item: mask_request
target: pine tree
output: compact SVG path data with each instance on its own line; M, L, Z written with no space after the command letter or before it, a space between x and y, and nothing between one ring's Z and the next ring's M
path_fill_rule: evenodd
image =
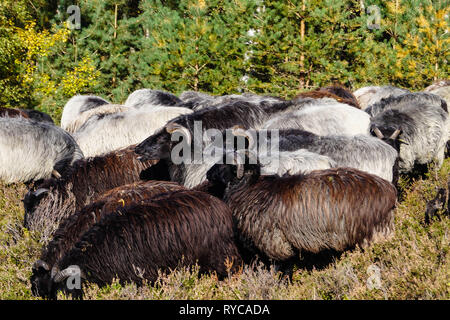
M132 91L141 88L163 89L177 94L186 90L196 90L220 95L247 91L277 95L288 99L300 91L330 84L336 81L355 89L364 85L390 84L419 90L437 78L448 78L449 41L448 36L448 0L296 0L279 1L271 0L131 0L57 0L32 2L40 7L30 7L28 1L19 0L13 4L5 0L0 0L0 87L3 91L2 103L11 105L38 104L41 110L51 113L57 120L65 102L74 94L98 94L116 103L122 103ZM30 48L23 44L17 30L25 30L29 20L35 24L27 36L35 34L37 39L53 39L64 32L68 17L67 8L75 3L81 9L81 29L71 29L66 41L56 41L46 53L27 58ZM24 86L24 79L33 79Z
M183 0L178 2L178 6L174 8L165 5L159 0L146 0L141 3L143 13L139 18L145 31L145 35L142 42L142 50L138 56L135 73L147 76L139 79L144 87L155 86L177 93L186 90L195 90L221 94L235 92L241 87L241 79L245 72L244 55L247 49L249 22L254 18L247 13L254 9L254 1L237 1L232 2L219 0L209 1Z

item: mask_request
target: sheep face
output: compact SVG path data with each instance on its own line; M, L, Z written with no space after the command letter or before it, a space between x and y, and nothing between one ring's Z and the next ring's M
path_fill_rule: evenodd
M171 135L164 127L157 132L153 135L149 137L142 142L135 148L135 152L140 156L140 161L146 161L152 159L170 159L170 151L172 146Z
M168 122L165 126L156 133L146 139L136 147L135 152L140 156L140 161L154 160L158 159L162 160L171 159L171 152L175 144L178 144L178 141L172 139L172 134L176 132L183 134L183 139L186 139L189 146L192 142L192 136L189 130L185 127L175 122Z
M51 287L52 285L50 268L43 260L39 260L34 263L32 268L31 285L31 290L33 295L37 297L40 296L44 298L50 298Z
M40 188L34 191L30 191L27 193L22 201L23 201L25 211L24 224L27 225L27 218L31 215L32 215L35 210L38 206L40 202L45 196L49 191L49 189L44 188Z
M382 127L380 128L376 126L372 126L370 130L371 135L375 137L377 137L391 146L399 152L400 152L400 149L401 141L404 141L400 139L399 140L399 136L402 132L402 130L398 128L387 127Z
M400 152L400 147L402 143L407 143L401 139L401 136L404 132L403 127L407 126L413 128L407 125L413 122L413 121L409 116L396 110L389 110L382 113L371 119L370 132L372 136L379 138Z
M239 164L235 161L233 161L233 164L229 164L227 154L224 155L223 163L217 163L210 168L207 173L207 179L214 184L220 185L224 187L238 183L245 178L257 179L260 175L260 164L249 164L249 159L247 155L245 157L245 164Z

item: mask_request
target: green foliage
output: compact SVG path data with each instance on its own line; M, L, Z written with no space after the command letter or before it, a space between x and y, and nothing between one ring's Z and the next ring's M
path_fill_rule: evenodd
M7 106L18 106L22 104L27 104L31 102L29 93L21 86L21 72L23 71L15 61L25 59L25 54L22 49L22 45L15 31L15 27L23 27L30 16L28 12L24 1L14 1L0 0L0 92L3 92L0 96L0 105Z
M226 94L247 91L291 97L300 91L326 85L336 80L354 89L364 85L390 84L419 91L436 79L449 77L449 4L448 0L344 0L340 1L324 0L281 1L269 0L178 0L79 0L75 2L64 0L30 2L22 0L14 2L0 0L0 88L3 92L0 103L11 106L35 106L51 114L57 122L64 103L74 94L97 94L117 103L122 103L133 90L146 87L165 90L178 94L186 90L195 90L218 94ZM48 54L34 56L29 65L37 67L33 71L33 83L24 86L22 77L29 73L21 62L25 61L30 48L22 43L14 30L23 29L33 21L35 34L51 37L61 32L68 17L67 8L73 4L79 5L81 12L81 29L75 29L49 49ZM374 13L365 11L372 5L378 6L381 19L378 28L368 28Z

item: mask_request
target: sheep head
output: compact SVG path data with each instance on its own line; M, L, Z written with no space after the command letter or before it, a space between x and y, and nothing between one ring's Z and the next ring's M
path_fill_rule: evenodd
M33 215L33 214L35 210L39 205L41 201L49 192L49 188L45 188L41 187L40 188L34 191L31 190L27 193L22 201L23 202L25 211L24 224L27 228L28 224L28 218ZM53 179L49 179L48 181L53 181Z
M404 133L403 127L413 127L409 125L412 121L410 117L404 113L400 112L396 110L388 110L371 119L370 134L382 140L393 147L399 152L401 144L409 144L403 139Z
M260 176L260 166L255 159L253 154L247 151L230 151L225 153L221 162L214 165L211 168L207 173L207 179L212 183L218 185L226 186L238 183L243 180L256 179Z
M51 284L51 276L50 269L49 265L45 262L41 260L37 260L33 265L32 270L32 274L30 279L31 285L31 291L34 296L39 296L45 298L50 298Z
M173 147L179 141L172 141L172 134L176 132L180 132L190 145L192 138L190 132L187 128L175 122L169 122L166 126L157 131L156 133L146 139L142 142L135 148L135 152L141 157L138 158L142 161L154 160L159 159L170 159L171 155L171 151Z

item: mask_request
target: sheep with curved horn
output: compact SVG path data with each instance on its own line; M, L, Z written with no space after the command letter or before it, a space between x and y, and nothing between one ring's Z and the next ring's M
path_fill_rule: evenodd
M450 119L446 102L438 96L427 93L420 92L418 93L409 93L383 99L379 102L370 106L366 110L371 116L371 134L381 139L394 147L399 153L399 169L401 173L409 173L432 162L436 162L439 167L443 164L446 145L449 139L450 129Z
M53 272L50 298L56 298L57 291L64 290L75 293L79 298L82 294L82 289L67 288L65 279L73 273L73 266L79 266L81 281L95 283L100 286L110 284L116 277L121 283L132 282L142 286L144 280L154 282L158 277L160 271L169 272L177 267L199 265L201 273L215 272L221 278L227 276L229 272L237 271L241 265L241 257L234 242L233 224L231 211L221 200L202 192L190 190L179 190L158 195L150 199L130 204L104 217L87 231L81 238L53 267ZM143 270L139 275L136 268ZM227 261L232 263L227 265Z
M258 252L275 261L285 261L305 253L318 253L324 250L342 251L358 245L364 246L378 240L384 239L392 233L393 211L396 205L396 189L390 182L355 169L347 168L337 168L290 176L260 176L260 164L249 164L250 153L244 151L245 161L236 161L232 164L216 164L208 172L207 176L209 181L216 186L215 195L223 200L231 209L236 222L241 245L253 252Z
M55 232L52 239L43 249L39 260L34 263L32 270L32 274L30 278L32 294L36 296L48 297L50 294L51 271L57 261L63 257L82 236L86 232L96 223L98 223L102 218L123 208L128 205L144 200L149 199L157 195L168 192L178 190L185 190L185 188L173 182L151 180L128 184L109 190L96 198L96 200L62 221L58 228ZM56 273L55 269L53 275Z

